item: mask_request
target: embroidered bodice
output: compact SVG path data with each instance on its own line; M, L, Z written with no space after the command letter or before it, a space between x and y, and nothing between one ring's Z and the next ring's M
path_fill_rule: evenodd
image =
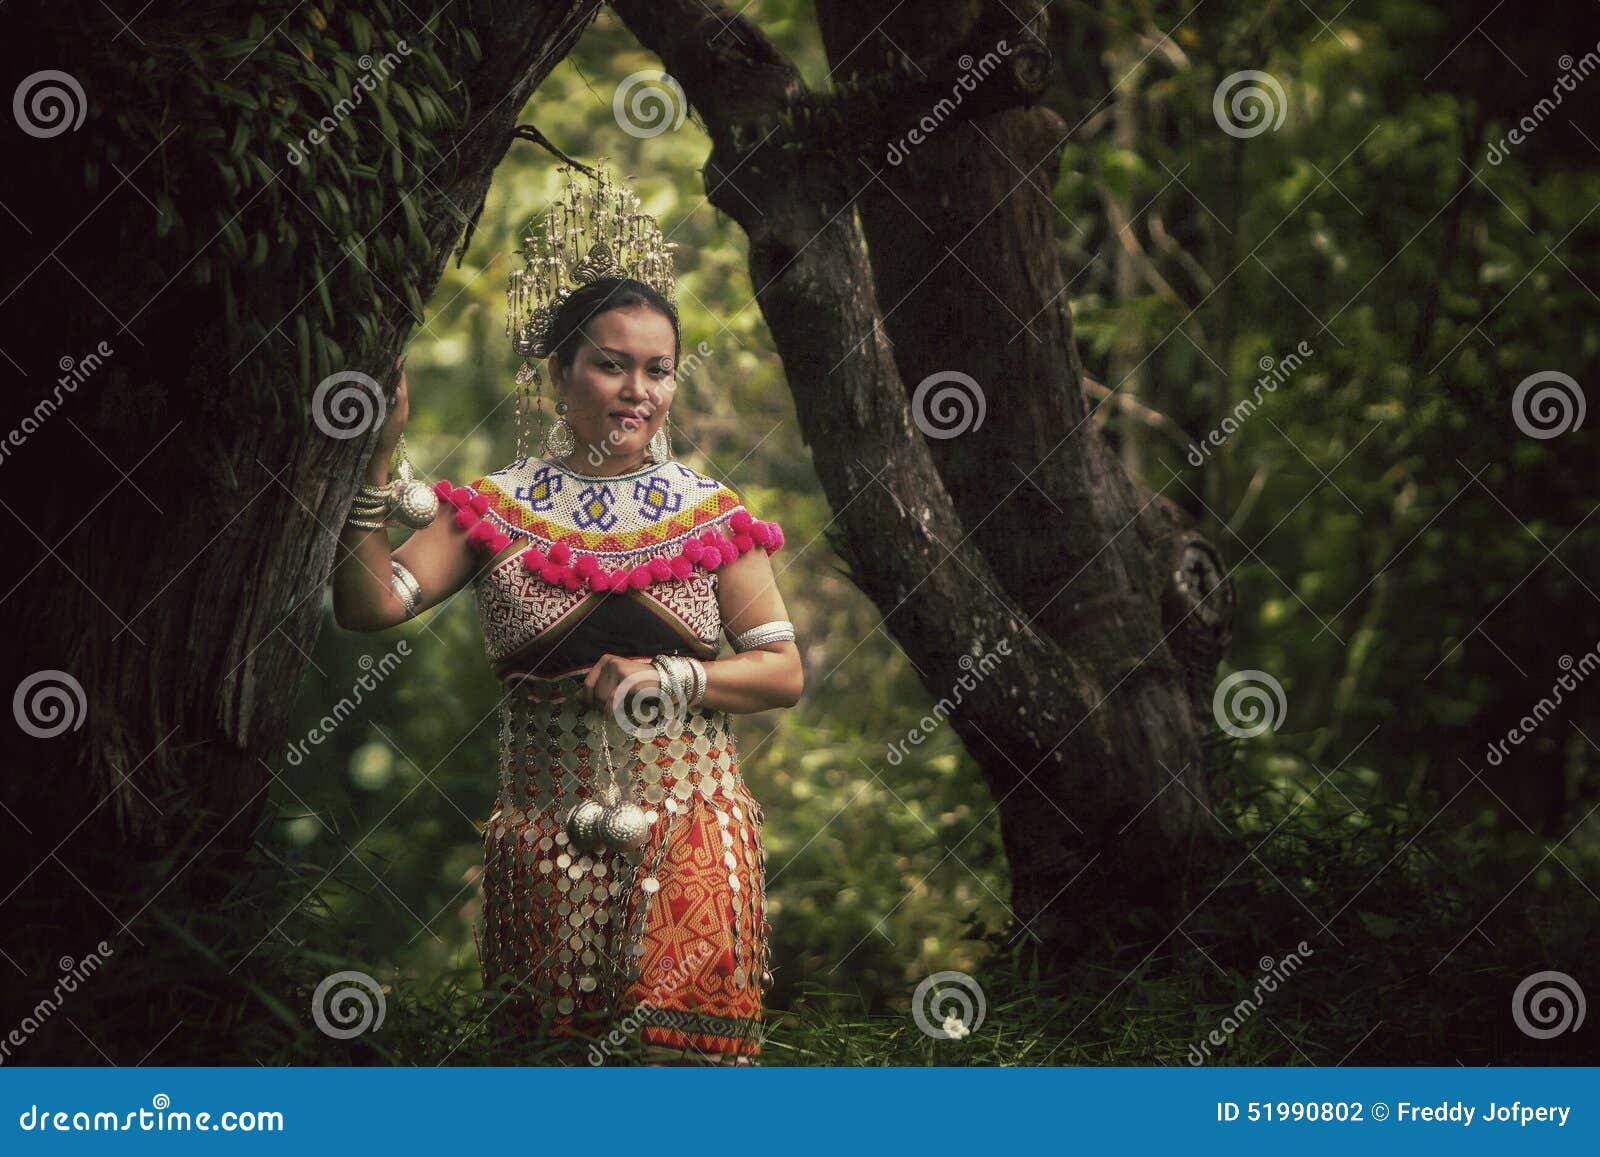
M778 524L754 519L735 490L673 459L613 478L579 474L540 457L529 457L462 487L443 479L433 486L485 559L473 582L488 659L502 679L521 673L552 675L587 667L605 653L643 657L663 653L715 658L723 629L717 595L717 569L758 545L772 553L785 539Z

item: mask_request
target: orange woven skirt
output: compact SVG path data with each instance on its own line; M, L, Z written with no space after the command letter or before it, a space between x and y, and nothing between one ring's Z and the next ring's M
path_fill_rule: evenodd
M685 1060L748 1063L759 1056L763 992L770 983L760 808L738 773L737 747L725 712L693 709L653 734L630 734L608 717L604 720L625 796L646 810L650 835L642 848L630 851L576 849L564 830L567 813L582 799L602 799L607 777L597 736L601 715L571 708L564 681L529 678L502 705L502 791L484 832L483 928L473 928L491 1012L526 1037L587 1037L592 1064L637 1044L679 1052Z

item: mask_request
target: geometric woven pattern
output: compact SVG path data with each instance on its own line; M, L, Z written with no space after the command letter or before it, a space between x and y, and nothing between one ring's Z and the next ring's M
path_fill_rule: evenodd
M588 589L573 590L548 582L522 565L514 553L477 574L473 588L488 661L495 666L552 630L581 618L602 598L630 598L652 607L688 640L693 640L704 658L715 656L722 625L717 593L717 573L694 570L684 579L618 594L600 595Z

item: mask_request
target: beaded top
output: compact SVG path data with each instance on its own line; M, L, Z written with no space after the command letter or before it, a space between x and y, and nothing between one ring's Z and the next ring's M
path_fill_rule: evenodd
M496 561L477 576L478 604L490 661L508 673L542 650L556 667L582 666L587 654L616 649L619 630L640 635L637 645L650 652L714 654L722 625L717 609L715 571L758 545L773 553L785 540L779 524L754 519L735 490L673 459L613 478L582 475L543 458L529 457L460 487L442 479L433 489L455 508L457 525L470 530L469 542ZM629 616L591 605L591 600L610 593L644 599L651 613ZM568 643L551 651L564 635Z
M579 475L544 458L530 457L478 479L469 488L441 480L433 489L457 508L457 524L471 530L470 541L496 555L516 542L524 543L522 564L555 586L619 591L687 578L695 568L712 571L758 545L773 553L785 540L779 524L754 519L735 490L673 459L613 478Z

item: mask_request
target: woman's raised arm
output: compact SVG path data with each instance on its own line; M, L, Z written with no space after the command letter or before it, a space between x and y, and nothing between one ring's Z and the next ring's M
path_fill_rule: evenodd
M469 531L460 527L445 506L428 526L416 532L391 555L386 530L357 528L346 523L341 531L340 554L332 575L334 619L339 628L367 633L387 629L411 617L394 588L391 560L401 565L414 579L421 592L412 613L417 614L445 600L468 583L483 559L468 543ZM380 486L389 482L388 463L409 415L408 385L402 368L397 395L367 469L366 482Z

